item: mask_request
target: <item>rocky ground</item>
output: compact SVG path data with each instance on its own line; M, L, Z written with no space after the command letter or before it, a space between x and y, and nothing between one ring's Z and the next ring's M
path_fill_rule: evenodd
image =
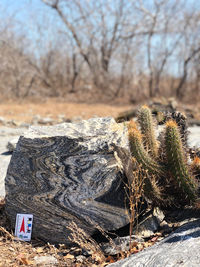
M119 113L132 108L132 105L116 105L100 104L96 103L94 104L76 103L72 103L64 102L60 99L50 99L38 102L28 101L17 101L19 102L14 101L0 102L0 124L14 126L24 125L24 123L33 124L37 123L38 121L42 124L66 121L70 119L71 120L86 119L97 116L103 117L108 116L116 117Z
M89 118L95 116L110 116L117 117L119 113L134 108L130 106L113 106L98 104L91 105L66 103L58 103L55 99L42 104L32 103L17 103L9 102L0 104L0 160L1 164L0 173L0 247L1 254L0 257L0 267L9 266L99 266L105 266L127 256L120 249L118 244L118 251L104 255L98 247L94 248L94 244L89 247L86 246L84 250L76 247L68 248L62 245L56 247L50 244L46 244L40 240L32 240L29 244L18 240L14 237L4 212L4 199L5 194L4 185L4 180L9 162L11 157L12 144L16 142L20 135L22 135L31 124L48 125L69 121L76 121ZM165 237L179 225L175 222L166 228L158 229L144 239L138 240L135 236L133 240L131 251L126 253L135 254L147 247L151 246ZM196 146L200 148L200 127L194 125L190 128L189 143L190 147ZM198 119L200 113L198 107L195 107L198 109L193 118ZM129 244L129 241L123 241L122 244ZM192 108L186 107L191 112ZM11 140L11 146L7 145Z
M149 247L150 247L166 238L169 234L182 224L179 222L167 223L163 220L161 227L156 220L163 217L162 213L158 215L157 219L150 217L148 218L149 222L148 222L153 228L146 233L138 236L133 235L130 244L130 237L119 237L112 239L107 243L102 242L100 243L91 238L79 239L75 240L82 248L76 246L68 247L62 244L55 246L38 239L32 239L31 242L24 242L19 240L14 236L9 223L5 215L4 206L5 204L3 199L0 200L0 249L1 253L0 258L0 267L4 267L11 266L15 267L20 266L58 266L65 267L63 266L78 267L93 267L98 266L103 267L116 262L122 259L124 259L133 254L140 252Z

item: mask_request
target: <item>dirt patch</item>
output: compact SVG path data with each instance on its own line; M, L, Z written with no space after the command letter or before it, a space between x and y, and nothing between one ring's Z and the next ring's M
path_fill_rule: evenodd
M27 123L31 124L35 116L43 118L50 118L56 122L60 122L59 118L72 119L87 119L98 116L99 117L103 117L110 116L115 118L121 113L132 110L136 110L142 103L128 104L125 105L114 102L109 104L97 103L90 104L86 103L68 102L66 100L59 98L49 98L45 99L17 100L5 100L0 102L0 117L2 117L7 121L13 120L17 122ZM200 120L200 104L194 105L185 104L177 103L177 110L184 112L189 118ZM155 103L160 101L156 100L147 101L145 104L150 104ZM167 100L165 98L164 104Z
M63 102L59 99L49 99L43 102L17 101L8 101L4 103L0 103L0 116L8 120L13 120L30 123L35 115L39 115L42 117L50 117L53 119L58 119L59 115L63 115L67 118L71 119L75 117L80 117L83 119L87 119L95 116L99 116L103 117L108 116L116 117L119 113L129 109L131 109L131 105L120 106L116 106L104 104L89 104L79 103Z

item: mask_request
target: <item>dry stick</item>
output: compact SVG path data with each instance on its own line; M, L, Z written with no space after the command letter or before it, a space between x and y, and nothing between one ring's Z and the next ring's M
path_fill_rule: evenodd
M4 227L0 226L0 231L6 234L9 238L13 240L15 237L7 231Z

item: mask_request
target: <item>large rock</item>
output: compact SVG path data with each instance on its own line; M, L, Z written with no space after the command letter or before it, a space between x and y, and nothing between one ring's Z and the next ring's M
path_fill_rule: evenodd
M55 243L68 243L69 230L66 228L73 220L89 234L95 232L95 224L99 225L105 230L114 230L128 224L129 220L126 209L124 183L126 177L123 170L122 161L127 163L130 156L128 142L127 129L124 124L118 124L111 118L96 118L76 123L65 123L54 126L32 127L20 138L16 148L13 153L5 181L6 195L6 211L14 228L16 213L24 213L33 214L33 236ZM121 161L117 153L118 150L123 151L123 159Z
M155 245L129 257L125 259L109 265L107 266L112 267L142 267L146 266L151 267L156 267L171 266L176 267L180 266L189 267L200 267L200 257L199 253L200 241L200 218L191 222L187 223L183 225L165 239L161 241Z
M5 179L7 171L8 166L10 161L11 155L7 148L7 143L11 140L16 137L18 137L28 129L22 128L18 128L0 127L0 169L0 198L3 197L5 197Z

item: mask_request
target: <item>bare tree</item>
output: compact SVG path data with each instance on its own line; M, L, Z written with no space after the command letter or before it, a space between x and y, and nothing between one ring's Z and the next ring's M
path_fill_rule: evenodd
M187 23L182 33L183 37L183 40L181 48L180 46L179 57L181 68L181 73L179 82L175 90L177 98L182 99L183 99L184 96L186 91L187 86L186 86L191 67L192 67L193 63L195 64L195 60L196 62L200 56L200 12L194 7L192 11L189 12L191 13L186 12L183 18L183 21Z
M111 75L110 70L111 61L114 54L120 45L120 37L124 29L124 22L126 18L126 13L127 5L125 0L117 0L113 6L112 3L101 1L66 1L58 0L56 1L42 1L44 2L55 10L72 36L75 44L78 49L80 54L87 65L92 76L92 79L97 88L103 89L105 93L110 93L108 88L112 89L110 82ZM70 16L66 15L70 12Z
M178 99L183 99L190 87L199 92L199 73L200 41L199 36L200 10L195 0L188 1L182 0L154 0L150 1L142 0L133 1L121 0L113 1L97 0L76 0L72 1L62 0L41 0L44 4L40 11L40 18L30 12L30 20L26 23L35 33L37 39L33 40L26 35L27 31L18 25L16 30L17 21L11 18L5 23L0 23L0 56L1 62L0 71L1 91L6 94L10 93L18 97L25 97L36 93L51 96L63 96L70 93L82 95L90 95L95 92L96 99L105 98L110 99L123 97L135 101L140 97L153 97L159 95L169 96L174 94Z

